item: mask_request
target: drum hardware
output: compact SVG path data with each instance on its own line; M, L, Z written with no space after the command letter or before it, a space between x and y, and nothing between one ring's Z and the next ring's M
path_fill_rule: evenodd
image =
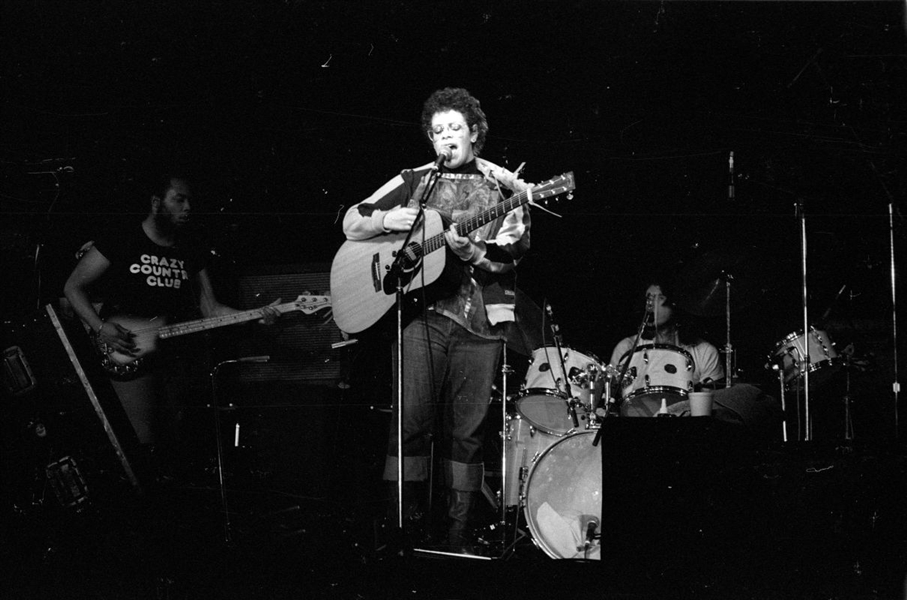
M516 411L537 429L551 435L562 436L573 430L580 429L583 423L589 424L592 409L599 403L605 387L604 375L606 371L596 356L584 354L567 346L561 346L560 351L550 346L535 350L521 390L516 400ZM553 360L555 352L560 356L560 360ZM570 391L560 391L566 386Z
M775 363L766 364L766 368L770 368L776 372L779 379L780 400L782 415L782 442L788 442L788 418L786 404L784 377L784 373L781 369L779 364Z
M644 330L650 319L650 316L655 317L651 311L651 303L647 301L642 320L639 325L631 348L623 356L630 356L634 355L638 347ZM625 398L622 392L618 398L613 399L609 385L609 405L608 410L604 410L598 415L602 418L607 418L612 411L616 414L620 414ZM630 367L630 360L623 361L623 357L618 362L618 370L617 375L614 379L618 388L621 392ZM597 433L593 441L593 446L597 446L600 441L602 430L600 429ZM637 374L634 371L634 380Z
M725 387L731 387L736 378L735 369L736 350L732 342L731 315L751 305L776 284L771 262L765 260L763 253L752 247L743 252L729 253L705 252L681 269L678 280L684 282L678 294L678 305L687 312L702 317L725 317L726 339L722 351L725 355Z
M843 360L845 375L845 393L843 399L845 415L845 428L844 439L847 441L852 441L854 435L851 414L851 391L850 356L845 352Z
M795 211L798 222L800 248L801 286L801 300L803 332L808 332L810 328L810 321L808 308L807 259L807 243L805 210L803 200L799 198L795 205ZM803 392L805 412L805 430L804 441L811 441L813 433L810 394L810 371L808 367L803 373ZM804 344L804 358L805 364L810 365L811 361L809 354L809 344Z

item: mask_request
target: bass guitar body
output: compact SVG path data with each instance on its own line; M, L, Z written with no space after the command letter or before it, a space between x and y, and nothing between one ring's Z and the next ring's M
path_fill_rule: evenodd
M101 366L110 374L119 378L127 379L139 376L148 357L158 352L161 341L158 334L160 328L166 326L168 322L163 318L147 319L125 315L118 315L107 318L106 322L120 326L132 332L135 347L133 355L125 354L108 346L95 337L95 342L100 354Z

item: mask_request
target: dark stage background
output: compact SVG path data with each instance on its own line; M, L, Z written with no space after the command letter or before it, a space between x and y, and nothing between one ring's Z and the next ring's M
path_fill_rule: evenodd
M341 214L401 170L434 158L418 126L422 101L440 86L464 86L481 100L491 127L483 157L512 169L525 162L524 178L539 182L569 170L575 172L576 193L549 205L560 217L533 210L532 250L519 267L518 286L539 306L549 302L567 345L607 361L615 342L634 331L642 315L644 283L651 272L666 268L693 285L707 338L720 348L728 342L725 314L701 293L723 284L722 271L733 274L730 341L737 352L740 380L775 389L764 364L782 338L803 329L798 205L805 213L809 318L842 349L852 344L857 366L851 373L854 438L861 443L887 442L896 437L891 262L907 260L904 217L907 66L904 2L731 2L477 1L451 2L256 0L151 2L11 0L0 6L0 250L5 279L0 302L6 343L23 346L43 381L38 393L9 402L7 443L29 457L15 436L30 438L37 396L58 432L85 433L70 414L97 425L44 317L42 306L59 298L77 249L100 231L148 210L137 181L159 165L182 165L196 175L196 222L215 247L212 267L221 298L245 308L306 292L325 293L326 270L342 241ZM276 326L187 340L195 376L183 391L202 431L209 427L210 365L237 356L272 354L275 364L232 371L222 400L239 403L230 419L258 432L264 444L245 459L251 488L280 487L280 493L312 494L317 500L369 498L379 471L391 392L387 346L368 334L345 351L328 349L340 332L316 318L293 317ZM834 445L844 437L840 388L819 398L820 440ZM817 530L840 532L832 510L814 516L797 482L779 512L816 517ZM881 502L881 521L893 539L904 529L891 496L877 495L859 506L869 514ZM797 473L821 473L832 462L798 457ZM901 548L876 572L902 571ZM828 503L841 486L807 489ZM902 485L903 461L893 461L892 478ZM899 373L905 373L902 324ZM210 451L210 430L196 442ZM262 484L272 471L287 480Z
M399 171L432 158L417 125L422 100L441 86L464 86L480 98L491 122L485 157L513 168L526 161L525 178L539 182L566 171L575 172L577 194L551 206L562 218L534 211L533 248L519 269L519 285L537 304L550 303L568 345L608 360L613 343L637 327L645 277L660 267L700 280L698 291L712 289L725 267L735 276L730 337L744 381L762 381L765 359L784 336L802 330L799 205L805 210L810 318L842 348L851 343L870 363L873 401L885 415L882 431L893 433L889 202L894 206L896 256L903 257L905 98L904 10L899 2L496 2L436 3L282 2L163 2L134 6L117 3L12 2L4 5L1 230L6 279L2 313L16 319L58 295L80 245L124 214L147 209L135 181L158 164L184 164L199 177L197 219L214 245L221 296L238 302L238 280L243 273L290 264L328 264L343 239L338 220L345 210ZM704 323L707 337L720 348L728 338L719 289Z

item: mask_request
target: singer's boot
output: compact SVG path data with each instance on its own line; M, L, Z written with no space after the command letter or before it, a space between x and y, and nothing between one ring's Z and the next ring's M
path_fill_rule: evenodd
M471 555L476 553L471 536L469 517L475 505L478 493L474 492L451 489L449 493L448 514L449 521L448 540L448 546L451 552Z

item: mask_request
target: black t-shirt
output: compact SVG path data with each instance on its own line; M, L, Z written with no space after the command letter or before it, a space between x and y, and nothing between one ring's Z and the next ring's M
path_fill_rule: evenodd
M149 239L140 224L106 234L97 239L94 246L111 264L104 276L105 301L102 311L102 319L114 314L122 314L146 317L164 317L168 319L188 318L197 314L198 289L195 275L206 266L208 254L201 246L186 242L170 247L159 246Z

